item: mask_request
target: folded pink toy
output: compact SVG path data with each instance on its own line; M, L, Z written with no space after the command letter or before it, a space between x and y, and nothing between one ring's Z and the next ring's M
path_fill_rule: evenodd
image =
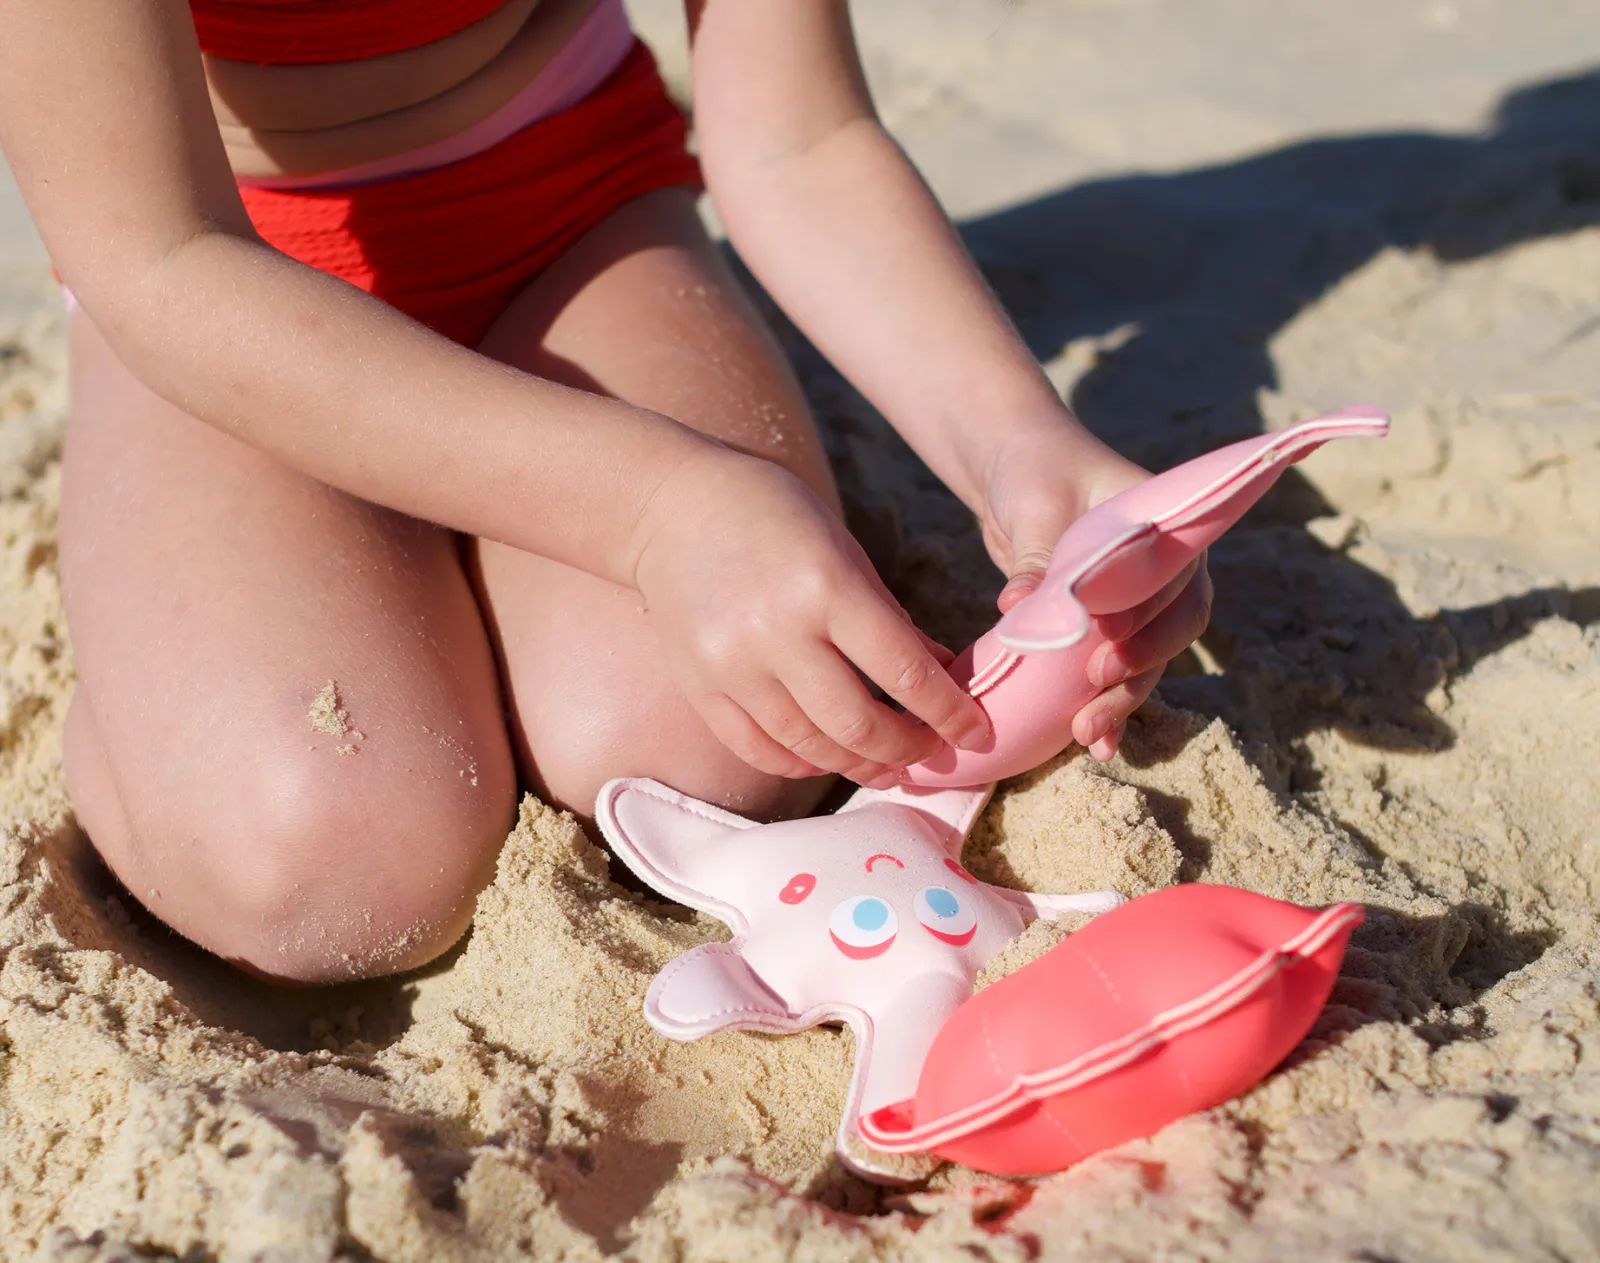
M1035 767L1071 744L1071 719L1100 690L1088 682L1085 665L1102 641L1092 617L1126 610L1155 594L1260 499L1286 468L1333 438L1385 435L1389 419L1376 409L1352 408L1230 445L1169 470L1101 504L1073 524L1060 538L1042 584L953 662L949 673L978 700L990 717L994 735L988 748L969 752L950 747L906 772L909 783L926 786L965 786L1000 780Z

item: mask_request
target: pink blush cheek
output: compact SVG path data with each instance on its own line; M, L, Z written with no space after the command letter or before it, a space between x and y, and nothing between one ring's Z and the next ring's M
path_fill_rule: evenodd
M809 873L800 873L791 879L778 896L781 903L792 906L803 902L815 889L816 877Z

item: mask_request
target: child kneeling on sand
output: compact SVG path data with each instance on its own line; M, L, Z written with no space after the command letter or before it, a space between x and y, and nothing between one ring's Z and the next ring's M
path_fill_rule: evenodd
M155 914L201 945L270 978L319 982L404 969L435 957L464 931L512 818L518 778L580 814L612 775L648 775L752 817L812 809L834 773L870 785L950 744L982 743L987 721L887 591L840 520L838 497L794 375L695 215L701 173L734 246L777 301L978 517L1012 605L1036 583L1057 535L1087 508L1146 476L1088 434L1065 408L990 295L929 191L873 115L842 0L690 0L699 165L684 150L684 126L617 0L3 0L0 139L75 307L59 552L80 684L66 726L66 773L77 816L112 869ZM1088 668L1103 692L1075 718L1076 738L1109 759L1128 716L1206 620L1211 588L1200 568L1106 629L1116 639Z

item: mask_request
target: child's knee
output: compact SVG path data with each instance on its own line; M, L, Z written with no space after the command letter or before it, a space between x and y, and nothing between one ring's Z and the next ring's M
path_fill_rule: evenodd
M173 786L129 814L116 795L91 724L69 718L68 761L75 811L100 853L137 896L182 935L251 972L285 982L326 983L403 971L439 956L464 933L514 816L517 784L504 734L476 743L477 757L466 761L457 749L427 741L405 751L366 748L341 756L332 773L324 759L258 757L249 767L216 768L179 794Z
M63 735L63 769L70 803L80 825L91 837L104 839L104 846L120 849L127 845L128 827L86 699L80 690L69 704Z
M285 981L320 983L387 974L419 966L446 950L469 926L477 895L492 877L495 859L514 818L515 784L508 753L461 776L454 767L399 761L336 778L302 776L298 768L278 769L279 780L262 795L270 807L254 820L240 819L242 834L230 849L238 859L231 897L239 906L231 943L204 944L244 967Z

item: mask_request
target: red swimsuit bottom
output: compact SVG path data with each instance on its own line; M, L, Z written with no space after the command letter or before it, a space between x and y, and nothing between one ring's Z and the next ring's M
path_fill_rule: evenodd
M256 230L269 244L302 262L352 283L456 342L474 347L522 286L612 212L634 197L668 186L701 186L698 163L686 150L686 119L667 95L650 52L637 41L620 65L598 88L572 107L538 120L484 150L446 165L367 183L327 187L239 189Z

